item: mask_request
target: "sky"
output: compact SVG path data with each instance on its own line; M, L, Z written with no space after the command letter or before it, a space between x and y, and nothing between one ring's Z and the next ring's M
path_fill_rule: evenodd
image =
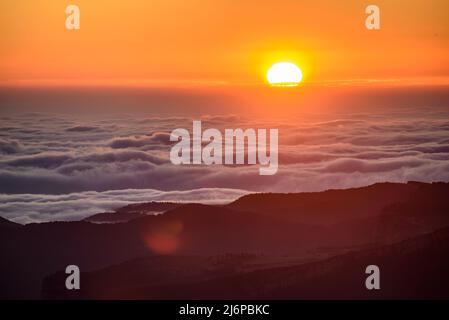
M374 1L381 9L381 30L369 31L364 27L366 1L344 0L340 1L320 0L310 1L290 0L278 1L256 0L233 1L225 0L206 1L202 0L161 0L95 1L79 0L70 2L79 6L81 13L81 29L76 31L65 30L65 7L70 3L62 0L17 0L0 2L0 84L57 85L73 84L94 85L110 84L156 86L164 85L173 87L185 84L206 85L256 85L265 83L265 73L271 64L280 61L291 61L299 65L304 74L304 84L365 80L380 80L423 81L430 84L444 81L449 75L449 25L447 18L449 4L446 0Z

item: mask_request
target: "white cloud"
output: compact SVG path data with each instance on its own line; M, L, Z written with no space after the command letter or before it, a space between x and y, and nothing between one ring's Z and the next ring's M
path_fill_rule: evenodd
M166 195L182 196L172 190L193 190L201 188L206 197L214 195L211 199L226 198L230 189L283 192L317 191L332 188L356 187L382 181L449 181L449 116L429 110L417 117L399 113L345 115L339 118L294 118L282 120L272 119L268 121L244 118L234 115L194 117L203 120L204 127L231 128L279 128L279 170L275 176L259 176L257 166L173 166L168 159L169 147L168 134L175 128L192 128L192 119L184 117L139 117L130 115L92 120L74 116L37 113L4 117L0 121L0 147L2 154L0 161L0 192L5 194L0 215L20 221L43 221L51 219L72 219L132 202L150 201L155 189ZM37 199L51 199L71 193L81 198L67 200L49 201L47 207ZM17 194L18 201L10 201L13 194ZM20 200L33 197L32 203ZM107 190L119 190L115 196ZM182 191L192 196L194 191ZM133 189L143 190L129 192Z
M80 220L93 214L110 211L132 203L138 203L154 201L175 202L191 202L209 204L221 204L228 203L248 193L248 191L236 189L202 188L201 189L178 191L164 191L152 189L134 189L112 190L101 192L90 191L60 195L30 194L0 194L0 216L19 223L24 223L51 221L59 221Z

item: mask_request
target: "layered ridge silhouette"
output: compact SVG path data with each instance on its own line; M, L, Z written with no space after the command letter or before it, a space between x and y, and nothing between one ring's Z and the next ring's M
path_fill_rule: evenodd
M271 259L264 257L245 255L231 255L213 258L206 258L197 256L157 257L133 260L125 263L82 275L85 282L81 292L74 293L66 290L60 284L64 282L66 275L61 272L45 279L43 295L45 298L122 299L359 299L448 299L449 273L449 227L435 232L390 245L365 250L355 251L318 261L307 263L285 259ZM373 262L381 268L381 290L367 290L364 285L366 276L363 271ZM294 266L284 266L290 264Z
M435 183L429 184L413 182L405 184L383 183L361 188L297 194L254 194L245 196L232 203L222 206L191 204L142 204L125 207L106 215L108 221L94 221L40 223L23 226L0 221L1 250L1 297L6 298L52 298L62 299L145 298L149 299L244 298L296 299L311 298L449 298L449 289L445 286L448 254L449 200L449 183ZM368 264L377 264L381 267L382 289L376 292L366 290L364 285L365 269ZM70 264L77 264L82 272L82 290L66 291L64 268ZM147 214L155 211L166 211L157 215Z

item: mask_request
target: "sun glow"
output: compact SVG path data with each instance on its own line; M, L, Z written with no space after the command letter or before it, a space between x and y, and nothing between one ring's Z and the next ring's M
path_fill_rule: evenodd
M289 62L279 62L271 66L266 75L268 83L273 86L292 87L298 86L301 81L303 76L300 68L294 64Z

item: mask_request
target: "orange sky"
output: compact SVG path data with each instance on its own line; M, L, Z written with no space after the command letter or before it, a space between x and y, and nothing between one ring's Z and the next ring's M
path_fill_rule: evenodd
M4 85L19 83L87 83L178 84L182 83L209 84L222 84L263 83L266 70L274 62L287 60L297 63L303 70L306 83L341 81L352 81L360 79L445 79L449 74L449 23L447 19L449 0L378 0L369 2L350 0L333 1L325 0L304 1L228 0L153 0L149 1L79 0L68 1L56 0L11 0L0 2L0 83ZM372 3L381 7L381 31L369 31L364 28L365 6ZM81 28L78 32L65 30L65 7L69 4L78 4L81 11Z

